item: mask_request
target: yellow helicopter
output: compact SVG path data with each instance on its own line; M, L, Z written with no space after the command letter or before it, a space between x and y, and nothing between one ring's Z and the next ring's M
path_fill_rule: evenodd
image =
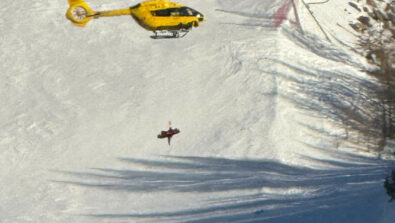
M105 11L93 11L84 0L68 0L70 6L66 13L66 17L72 22L72 24L83 28L92 18L108 17L126 15L131 15L139 25L148 30L154 32L155 36L150 36L153 38L178 38L186 35L192 27L198 27L200 22L205 20L203 14L193 9L177 3L170 2L166 0L151 0L142 2L129 8ZM163 35L157 35L159 34L165 34Z

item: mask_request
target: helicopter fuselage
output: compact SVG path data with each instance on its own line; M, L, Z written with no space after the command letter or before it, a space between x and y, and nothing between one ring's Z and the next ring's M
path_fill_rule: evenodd
M66 13L66 16L74 25L82 27L86 25L92 18L108 17L126 15L131 15L139 25L148 30L153 31L159 31L166 30L170 31L175 30L187 30L193 27L197 27L199 23L205 20L203 14L193 9L177 3L170 2L166 0L153 0L142 2L129 8L105 11L94 11L82 0L69 0L70 7Z
M180 4L164 1L152 1L148 2L144 2L130 8L132 17L136 20L136 22L146 29L151 31L162 30L173 30L188 29L192 27L192 26L197 27L201 21L205 20L204 19L203 15L195 10L184 6Z

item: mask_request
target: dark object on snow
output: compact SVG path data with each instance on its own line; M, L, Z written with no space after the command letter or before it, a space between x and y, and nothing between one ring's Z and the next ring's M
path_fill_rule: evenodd
M172 136L177 134L180 133L180 130L176 128L174 129L170 127L169 126L169 130L165 131L161 131L161 134L157 136L157 137L161 139L162 138L168 138L168 143L170 146L170 143Z
M390 197L391 198L389 202L392 202L395 198L395 170L393 170L391 174L391 176L389 176L385 179L384 186L387 191L387 193Z
M363 24L368 27L372 27L371 23L370 22L370 18L366 16L361 16L356 19Z
M361 12L361 10L357 4L353 2L349 2L349 5L352 6L352 7L360 12Z

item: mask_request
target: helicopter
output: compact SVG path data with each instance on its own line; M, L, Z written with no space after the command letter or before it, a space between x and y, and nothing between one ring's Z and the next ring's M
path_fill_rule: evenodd
M66 18L70 20L74 26L85 27L88 22L92 19L96 19L102 17L109 17L125 15L131 15L136 22L142 27L148 31L152 31L155 35L150 37L155 39L160 38L178 38L183 37L190 31L192 27L198 27L201 22L206 20L203 14L189 7L176 3L171 2L167 0L150 0L142 2L128 8L104 11L93 11L84 0L68 0L69 3L69 7L66 13Z

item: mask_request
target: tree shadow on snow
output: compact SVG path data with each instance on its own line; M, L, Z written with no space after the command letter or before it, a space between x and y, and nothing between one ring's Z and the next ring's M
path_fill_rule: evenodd
M271 60L279 65L282 69L271 70L263 69L261 70L268 74L274 75L278 78L287 81L291 84L288 92L282 94L281 96L292 102L309 116L314 117L324 118L331 121L336 125L344 129L344 135L333 135L337 139L343 139L355 144L366 146L370 149L381 151L386 145L386 139L394 137L395 129L391 109L394 105L393 102L386 100L386 90L378 83L365 77L354 74L346 68L343 70L327 70L308 65L294 64L281 60L265 58L265 60ZM325 134L328 136L332 133L324 129L319 129L304 123L299 123L311 130Z
M395 100L393 100L395 93L393 89L373 78L370 78L361 73L369 73L370 68L363 64L364 59L359 54L349 47L341 47L320 39L314 35L307 33L303 35L289 28L284 27L283 32L287 38L303 48L308 50L316 55L329 61L341 63L336 67L326 68L303 63L303 57L295 65L284 60L272 59L272 61L280 65L276 71L268 71L280 78L288 80L292 83L290 94L283 95L311 115L311 111L321 118L327 118L345 129L345 134L340 137L352 143L361 145L370 149L378 151L382 151L388 144L388 139L395 139Z
M182 193L196 192L201 193L212 193L236 190L261 191L254 194L217 198L211 199L204 207L170 212L122 213L110 213L88 214L93 217L115 219L145 220L155 222L159 220L169 222L260 222L264 219L276 222L276 219L283 219L287 216L298 216L308 212L315 212L321 209L330 210L334 208L354 202L363 194L363 198L383 193L381 186L388 166L384 162L345 154L348 157L358 159L358 164L352 165L346 162L325 160L325 164L330 164L333 168L329 170L324 170L291 166L268 160L243 160L219 158L167 156L159 160L152 160L128 158L120 158L119 160L134 168L126 169L94 168L92 172L57 171L63 174L67 174L71 179L56 182L91 188L116 191L143 192L163 192L170 191ZM150 170L135 170L135 167L143 167ZM291 192L295 190L301 192Z

